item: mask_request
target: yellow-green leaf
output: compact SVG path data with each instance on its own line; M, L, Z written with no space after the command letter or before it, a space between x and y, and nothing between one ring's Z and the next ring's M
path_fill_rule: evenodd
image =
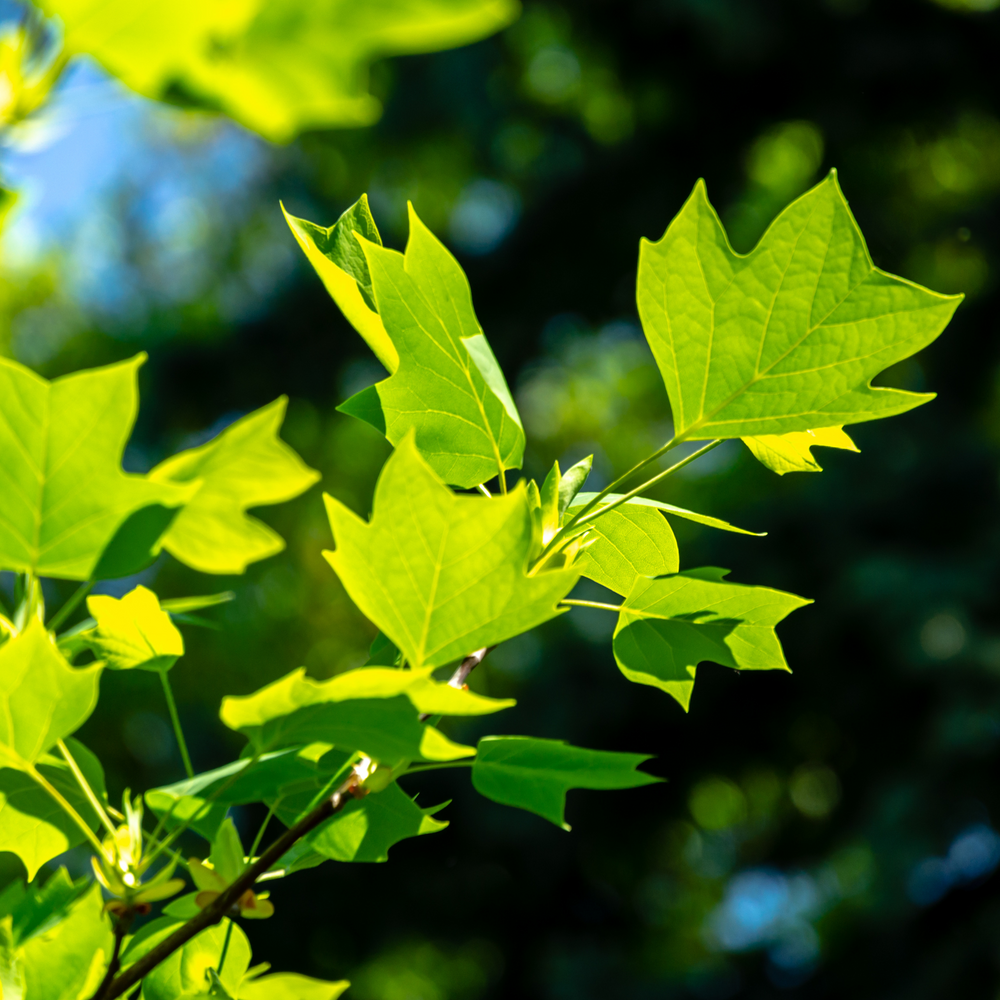
M156 481L122 472L121 457L133 426L138 405L136 373L146 356L142 353L129 361L63 376L50 382L10 359L0 358L0 493L4 497L0 529L0 568L82 581L88 578L117 529L133 512L150 505L178 506L193 494L192 485Z
M240 1000L336 1000L351 984L347 981L328 982L293 973L273 973L256 979L246 980L240 985L238 996Z
M767 435L743 438L744 443L761 463L779 475L795 471L823 471L810 449L819 446L859 452L858 448L842 427L827 427L819 429L788 433L781 435Z
M203 572L221 574L242 573L247 565L283 550L284 540L268 526L246 514L247 508L282 503L299 495L319 479L319 473L307 467L298 456L278 435L288 400L282 397L237 421L208 443L172 456L152 470L148 477L155 482L177 484L199 483L197 490L169 527L161 546L182 562Z
M579 579L576 570L555 570L528 577L527 572L532 539L532 522L526 489L520 485L505 497L457 496L443 484L417 451L412 435L404 440L385 464L376 486L371 521L366 523L334 498L325 498L337 549L325 554L357 606L396 644L412 667L441 666L479 649L518 635L558 614L557 603Z
M183 639L170 617L161 607L156 594L141 585L119 599L105 595L87 597L87 606L97 625L88 635L88 642L97 657L103 660L109 668L119 670L137 668L155 671L169 670L184 651Z
M701 180L659 243L641 242L637 298L644 330L668 390L676 437L687 440L771 435L878 419L904 412L934 397L870 384L873 378L888 367L926 347L945 328L962 297L941 295L877 269L833 173L785 209L774 221L750 255L735 254Z

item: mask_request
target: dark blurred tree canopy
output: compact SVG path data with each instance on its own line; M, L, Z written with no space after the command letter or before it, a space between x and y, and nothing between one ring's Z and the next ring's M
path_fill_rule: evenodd
M413 48L374 45L367 92L385 111L370 128L311 128L277 146L212 113L155 104L126 92L89 59L71 62L44 112L11 128L3 155L4 185L20 192L1 245L0 303L3 350L49 377L149 350L140 420L125 462L139 472L286 392L291 398L284 434L338 499L365 516L388 446L376 432L333 408L383 374L300 255L278 207L328 225L364 191L388 245L405 241L407 199L458 255L471 281L477 312L513 388L528 431L527 476L592 453L603 484L668 436L667 396L638 326L634 295L638 238L658 236L701 176L739 251L749 251L778 210L834 166L879 267L967 300L941 341L887 373L881 384L939 393L933 404L853 434L862 452L822 451L822 474L774 477L734 441L656 495L763 532L764 540L678 526L686 563L732 565L735 576L815 598L782 627L792 674L745 674L705 665L690 712L621 678L607 643L613 622L582 608L496 650L472 678L478 691L520 699L509 729L655 755L669 785L599 797L569 796L570 835L533 816L457 795L450 771L423 778L428 803L454 797L447 831L395 847L390 865L330 865L273 890L282 917L248 928L256 948L314 976L351 978L357 1000L443 1000L695 997L995 997L1000 986L1000 803L995 776L1000 745L1000 518L1000 350L995 342L1000 191L1000 11L991 0L581 0L563 5L531 2L505 31L460 49L377 61ZM374 634L319 555L330 535L316 491L260 515L289 540L288 550L223 583L239 596L222 610L223 631L194 634L174 684L199 771L230 759L214 717L222 694L250 692L301 663L320 679L362 664ZM111 793L176 780L180 770L167 719L143 707L156 679L136 672L105 678L101 707L80 735L105 761ZM166 558L144 576L167 594L191 589L192 573ZM237 825L253 830L261 817L236 809ZM191 92L147 91L189 105Z

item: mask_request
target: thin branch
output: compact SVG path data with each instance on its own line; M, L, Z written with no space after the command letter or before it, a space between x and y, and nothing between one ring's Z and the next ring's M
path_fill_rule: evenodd
M470 674L496 646L496 645L480 649L465 657L448 682L448 685L459 690L463 688ZM421 722L427 722L431 717L431 713L422 713L419 718Z
M121 996L152 971L157 965L203 930L218 923L232 912L245 892L253 887L259 876L266 872L299 840L343 808L359 787L359 776L353 771L332 795L284 833L224 891L205 908L118 975L103 992L97 991L90 1000L112 1000Z
M106 973L99 986L94 996L103 997L121 967L121 951L123 942L132 924L135 915L133 910L128 910L114 921L114 942L112 954Z
M63 740L58 740L57 745L78 783L98 817L113 838L117 831L109 818L102 804L90 786L78 764Z
M189 779L195 776L187 746L183 733L176 704L166 670L159 670L165 698L176 738L186 773Z

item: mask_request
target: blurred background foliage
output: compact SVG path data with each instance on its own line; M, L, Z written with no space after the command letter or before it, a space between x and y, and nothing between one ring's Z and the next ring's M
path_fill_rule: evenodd
M595 452L595 479L604 482L670 435L666 396L636 321L634 285L638 237L657 237L702 175L739 251L749 251L776 211L834 166L880 267L968 299L940 343L888 373L885 384L938 391L935 403L881 425L856 428L861 454L821 451L824 473L776 478L733 441L671 481L662 497L770 534L764 539L718 534L681 522L682 565L731 565L735 579L785 588L817 600L781 627L793 676L745 675L705 665L690 713L619 676L610 653L611 617L582 608L496 650L473 678L483 690L520 699L503 727L602 748L651 752L670 784L606 796L570 795L571 834L479 798L452 772L420 778L422 802L450 800L448 831L394 847L391 865L329 865L273 889L279 916L249 929L259 958L316 975L353 978L358 1000L843 997L1000 997L1000 802L996 778L1000 747L1000 348L997 336L1000 182L997 0L527 0L520 18L500 34L462 49L372 62L364 91L385 110L370 129L310 129L279 146L192 104L192 93L164 92L176 108L136 96L87 58L73 59L42 110L7 129L0 160L9 213L0 249L0 349L49 376L147 351L141 413L125 464L140 471L284 392L291 398L284 436L324 478L299 501L260 514L288 539L288 550L236 579L206 580L165 559L141 577L166 597L231 587L239 597L220 611L221 631L191 631L174 679L197 768L219 765L236 749L215 719L222 694L247 692L303 663L319 678L360 665L375 631L350 604L319 551L331 542L319 499L321 487L366 514L386 442L333 407L382 374L298 252L277 207L328 224L364 190L388 242L403 246L406 199L453 248L469 272L479 317L515 390L529 435L528 476ZM179 778L181 766L151 678L134 671L105 678L101 707L82 735L107 765L112 794ZM19 7L4 0L0 87L17 73Z

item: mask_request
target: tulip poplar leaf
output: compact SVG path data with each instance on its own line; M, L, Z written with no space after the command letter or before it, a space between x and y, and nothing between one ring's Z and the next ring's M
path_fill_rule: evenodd
M325 554L353 601L398 647L411 667L440 666L521 633L559 614L556 604L574 585L579 575L573 570L558 570L527 576L532 539L532 520L526 490L521 486L501 497L456 496L444 485L418 453L412 435L403 441L386 463L376 485L372 518L367 523L333 498L325 497L337 550Z
M503 470L521 467L525 438L520 417L502 373L475 314L468 280L456 260L409 207L410 232L405 255L359 237L366 260L377 311L398 356L398 365L386 379L345 402L340 408L374 425L396 446L413 430L421 453L445 483L468 489L496 477Z
M478 792L493 801L533 812L566 830L571 829L564 816L566 792L574 788L604 790L632 788L659 782L661 778L636 770L638 765L650 759L648 755L591 750L573 746L562 741L515 736L488 736L480 740L472 771L472 782Z
M756 458L764 465L779 475L797 471L823 471L810 449L819 446L859 452L858 448L842 427L828 427L814 430L791 432L781 435L767 435L743 438L744 442Z
M247 508L285 502L301 494L320 478L318 473L305 465L296 453L277 436L286 411L287 399L283 397L237 421L208 443L170 457L150 472L151 481L178 484L200 483L197 490L164 534L161 545L179 560L203 573L234 574L245 572L246 566L283 550L285 541L270 527L246 514Z
M825 180L792 203L775 219L751 254L735 254L701 180L659 242L641 242L637 296L641 322L668 391L677 438L686 440L771 435L867 421L904 413L934 396L871 385L871 380L890 366L924 348L943 331L962 297L941 295L876 268L833 172Z
M169 670L184 651L183 639L167 612L162 609L156 594L140 585L120 599L104 595L87 597L87 608L97 623L87 641L98 658L103 660L108 668L118 670L137 668L153 671Z
M687 711L698 664L706 660L739 670L790 670L774 627L791 612L812 602L807 599L765 587L740 585L722 579L729 570L707 567L653 579L639 578L622 605L613 640L614 656L623 674L631 681L656 687L673 696Z
M124 521L138 509L154 504L177 507L192 495L194 486L156 481L122 472L121 458L138 410L137 370L146 358L142 353L129 361L63 376L50 382L10 359L0 358L0 489L5 500L0 515L0 568L80 581L90 577L102 553Z

